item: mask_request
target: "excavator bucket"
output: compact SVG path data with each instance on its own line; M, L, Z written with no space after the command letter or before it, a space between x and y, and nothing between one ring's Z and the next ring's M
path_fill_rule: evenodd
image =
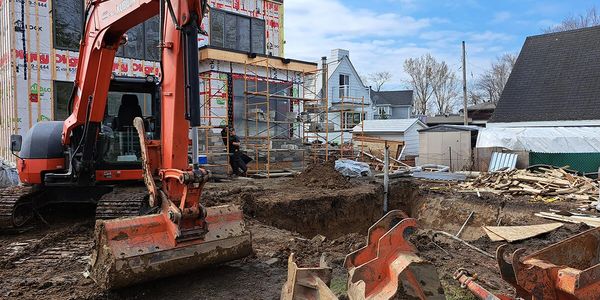
M203 238L198 238L178 241L176 233L178 229L166 213L129 218L101 221L97 221L95 232L96 242L91 259L90 275L99 286L108 289L119 288L142 282L169 276L220 263L246 257L252 253L251 233L245 229L242 211L235 206L208 207L206 221L208 225L208 229ZM164 206L162 212L168 211Z
M600 228L595 228L582 233L543 249L528 256L524 256L525 249L518 249L512 256L510 263L505 260L506 245L499 247L497 251L497 258L502 278L516 288L517 296L526 299L562 300L571 299L590 300L599 299L600 291Z
M416 220L408 217L404 212L396 210L390 212L369 228L367 240L368 244L364 247L346 256L344 264L349 273L347 297L351 300L384 299L421 299L442 300L446 298L434 266L418 257L416 248L405 239L416 229ZM331 269L325 263L322 257L320 267L304 268L299 268L294 259L293 253L288 260L288 277L287 281L282 289L281 300L333 300L338 299L328 286L331 280Z
M288 260L288 278L282 289L281 300L338 300L334 293L330 290L329 286L332 278L332 269L328 267L323 256L321 259L319 267L300 267L296 264L294 253L292 253Z
M349 273L348 288L348 298L353 299L390 299L394 298L427 299L445 299L444 291L439 280L436 268L430 263L420 258L417 254L417 248L406 239L417 229L416 219L409 218L402 211L396 210L390 212L369 228L366 246L348 255L344 264Z

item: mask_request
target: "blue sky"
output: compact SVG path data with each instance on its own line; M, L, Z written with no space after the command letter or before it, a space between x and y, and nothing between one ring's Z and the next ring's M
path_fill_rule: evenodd
M329 56L330 49L341 48L350 50L350 57L359 73L367 74L379 71L391 71L395 77L385 88L405 88L403 66L404 59L429 53L446 62L458 72L461 65L461 41L465 40L467 44L468 63L467 68L470 78L475 78L497 57L505 53L518 53L526 37L542 33L543 29L558 23L567 16L581 14L600 2L588 0L548 0L544 1L522 0L487 1L463 0L375 0L369 1L347 0L285 0L285 57L315 61L322 56Z

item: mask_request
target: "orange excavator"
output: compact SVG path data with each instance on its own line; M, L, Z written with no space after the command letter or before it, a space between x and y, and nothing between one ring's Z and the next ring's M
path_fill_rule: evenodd
M205 207L200 204L202 188L209 178L210 172L188 164L189 127L200 125L200 111L198 64L198 31L207 7L205 0L88 0L85 11L86 24L80 48L80 56L72 98L69 105L72 112L65 122L40 122L23 137L13 136L10 148L19 153L18 168L20 179L29 186L0 191L0 225L7 227L22 225L42 194L50 193L67 198L93 198L96 194L108 204L98 203L98 207L109 207L104 213L123 206L125 211L136 211L125 218L96 221L95 246L92 256L90 274L99 285L106 288L116 288L247 256L252 252L251 237L244 224L242 211L236 206ZM145 118L139 104L144 91L126 90L134 84L124 84L121 94L114 94L118 85L111 73L116 51L125 41L125 34L129 29L158 14L161 21L160 47L162 55L158 85L150 75L146 92L151 95L158 88L160 95L153 105L157 118ZM138 216L140 208L130 209L128 204L132 195L120 184L108 186L102 182L121 182L141 180L143 176L147 190L136 194L135 207L144 198L151 214ZM108 112L117 108L109 103L121 95L117 124L109 129L106 123ZM133 162L128 169L122 169L118 163ZM105 164L107 155L117 164Z

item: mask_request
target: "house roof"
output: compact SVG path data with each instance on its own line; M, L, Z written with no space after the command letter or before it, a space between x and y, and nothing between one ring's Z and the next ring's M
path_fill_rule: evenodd
M420 132L446 132L467 131L471 131L471 132L480 130L480 127L476 126L453 125L448 124L444 124L418 130Z
M518 58L490 122L501 123L536 121L600 120L600 26L528 37Z
M412 106L413 102L413 90L385 91L375 91L371 90L371 96L372 102L376 105L381 105L404 106Z
M346 55L337 61L333 62L332 66L330 66L328 70L329 76L329 80L333 76L336 70L341 66L342 62L346 61L349 65L351 67L352 71L363 87L366 87L365 82L364 84L363 80L350 59L349 56Z
M425 117L425 123L430 126L433 125L445 124L449 124L464 125L464 116L458 115L453 115L445 116L447 115L443 115L439 116L429 116ZM470 117L467 121L471 124L472 120Z
M374 120L366 120L362 122L358 125L353 128L353 132L369 132L392 133L402 133L406 131L414 125L417 124L423 128L428 127L418 119L414 118L412 119L396 119Z
M491 102L484 102L486 103L481 103L474 105L468 106L467 109L469 111L491 110L495 110L496 106L496 104ZM463 111L463 109L459 110L462 111Z

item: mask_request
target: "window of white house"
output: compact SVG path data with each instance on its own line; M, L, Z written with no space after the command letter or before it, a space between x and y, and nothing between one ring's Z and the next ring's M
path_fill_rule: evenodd
M260 19L247 17L215 9L212 9L210 15L210 25L211 29L210 36L210 44L213 46L246 52L251 52L261 54L265 54L265 21Z
M349 97L349 75L341 74L339 76L339 96L340 98Z
M358 125L364 120L365 114L360 112L344 112L343 115L342 125L343 129L351 129Z
M388 106L380 106L377 108L378 116L381 118L385 117L389 117L390 115L390 107Z

